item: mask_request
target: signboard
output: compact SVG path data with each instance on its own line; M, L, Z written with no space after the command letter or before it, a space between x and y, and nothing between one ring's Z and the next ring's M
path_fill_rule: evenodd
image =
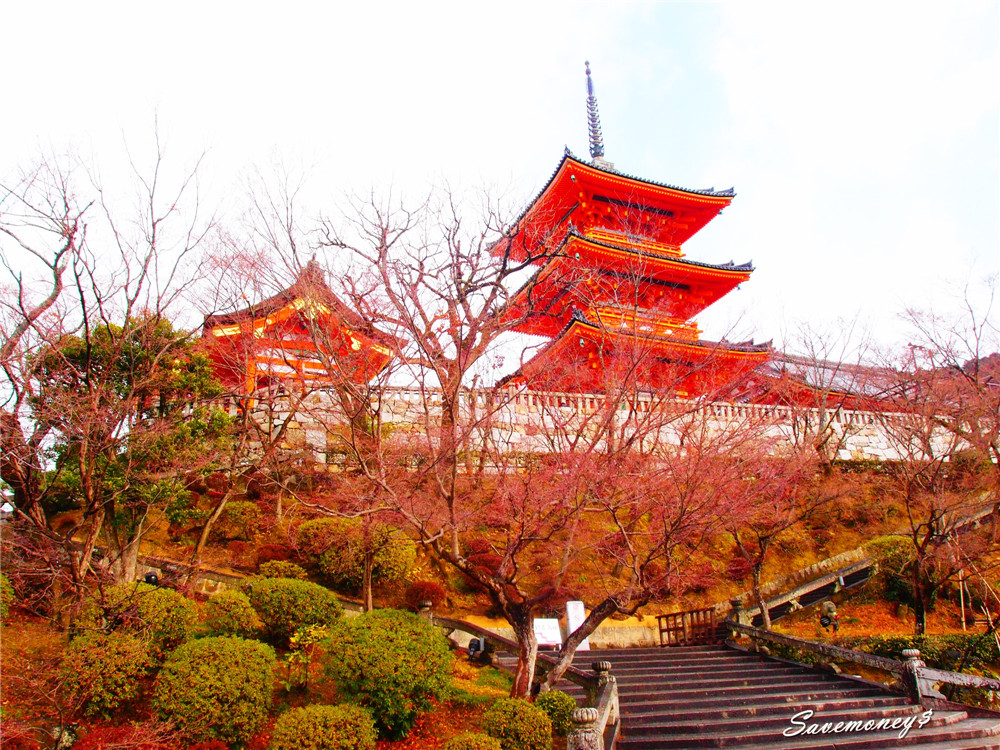
M582 601L569 601L566 603L567 621L567 631L571 634L577 630L584 621L586 617L585 605ZM590 650L589 637L579 645L577 650Z
M559 648L562 644L562 636L558 620L549 618L536 618L534 621L534 627L536 639L540 648L550 648L554 647Z

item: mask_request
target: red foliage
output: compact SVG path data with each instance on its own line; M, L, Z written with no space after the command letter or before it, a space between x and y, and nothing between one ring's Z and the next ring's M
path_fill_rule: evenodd
M270 744L275 722L275 719L268 719L259 732L251 738L246 747L246 750L267 750Z
M95 724L90 727L73 746L74 750L118 750L122 748L129 748L133 750L175 750L175 746L167 743L163 738L163 732L152 726L145 725L127 725L117 726L102 724Z
M209 740L187 746L186 750L229 750L228 745L220 740Z
M265 562L274 561L289 561L293 556L293 550L289 547L285 545L273 544L264 544L257 547L257 556L256 560L257 566Z
M750 575L751 569L751 562L742 556L735 556L729 562L726 570L726 574L729 579L735 582L740 582Z
M445 600L447 595L443 587L435 581L415 581L408 586L405 596L405 600L410 607L416 610L421 601L430 601L433 609L438 608Z

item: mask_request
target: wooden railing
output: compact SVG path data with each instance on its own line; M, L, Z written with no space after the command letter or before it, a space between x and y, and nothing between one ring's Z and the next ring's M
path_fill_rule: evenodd
M590 706L574 710L571 717L573 726L567 737L567 750L614 750L620 730L620 711L616 678L610 674L611 664L606 661L597 661L592 664L593 675L571 666L566 671L562 677L584 688ZM520 649L517 643L479 626L459 620L434 615L429 612L421 612L432 624L443 629L448 633L459 631L482 639L491 649L517 655ZM539 651L535 662L550 668L556 665L557 659Z
M681 646L710 644L716 642L716 630L715 607L661 615L657 616L661 646Z
M926 707L936 707L949 701L936 687L941 684L948 684L966 688L1000 691L1000 680L927 667L921 659L919 649L906 649L902 651L903 660L895 660L827 644L796 638L758 629L728 619L725 624L733 633L745 635L759 648L761 643L772 643L779 644L839 661L866 666L889 673L898 677L904 691L912 701Z

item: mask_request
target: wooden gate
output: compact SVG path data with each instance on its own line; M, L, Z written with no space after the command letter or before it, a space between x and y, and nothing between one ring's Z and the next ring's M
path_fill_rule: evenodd
M682 646L712 644L716 642L716 625L714 608L707 608L657 616L661 646Z

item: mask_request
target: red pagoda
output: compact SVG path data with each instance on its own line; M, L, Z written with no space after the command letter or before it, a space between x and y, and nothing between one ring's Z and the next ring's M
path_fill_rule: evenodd
M769 344L703 341L693 317L751 277L752 264L709 264L685 259L682 245L732 202L734 190L689 190L621 174L605 158L589 63L587 68L590 163L577 158L567 150L551 179L516 222L516 242L524 258L538 257L536 273L510 298L505 314L515 330L552 339L507 380L536 389L575 392L611 391L626 378L649 389L667 389L679 396L721 395L770 356Z
M235 312L206 316L202 335L222 383L236 392L249 395L258 389L277 383L295 382L317 385L336 385L348 382L358 384L370 381L388 365L399 344L393 337L374 328L348 307L330 290L317 263L313 259L301 271L292 285L274 296Z

